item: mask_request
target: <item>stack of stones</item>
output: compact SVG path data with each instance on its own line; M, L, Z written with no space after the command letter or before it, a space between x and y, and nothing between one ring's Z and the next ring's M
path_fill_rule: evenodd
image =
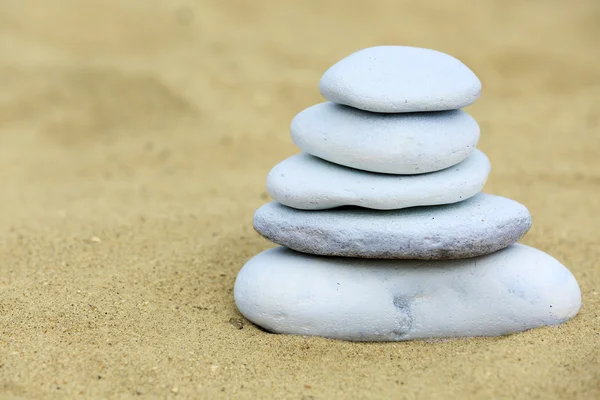
M445 337L496 336L564 322L577 314L581 304L580 288L570 271L551 256L517 242L531 227L531 216L526 207L511 199L480 193L491 169L487 156L476 148L480 134L477 122L461 108L471 105L480 95L481 82L469 68L453 57L435 50L397 46L382 46L361 50L338 62L321 77L320 92L329 101L301 111L291 123L292 140L303 152L276 165L269 174L266 187L275 201L265 205L255 212L254 227L263 237L283 246L268 250L252 258L239 272L233 293L238 308L247 319L271 332L365 341L391 341Z

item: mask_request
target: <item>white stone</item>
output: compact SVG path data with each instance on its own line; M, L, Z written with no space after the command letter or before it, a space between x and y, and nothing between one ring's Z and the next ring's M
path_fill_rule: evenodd
M408 208L388 211L351 207L314 211L298 210L273 202L264 205L254 213L254 227L261 235L275 243L306 253L322 255L369 258L424 259L446 259L474 257L494 252L506 247L520 239L531 227L531 215L525 206L511 199L481 193L465 201L447 205Z
M327 70L320 81L320 93L330 101L368 111L384 113L423 112L458 109L465 107L476 101L481 91L481 83L475 74L464 64L452 56L435 50L402 46L378 46L361 50L346 57Z
M380 174L349 168L325 161L305 153L295 155L277 164L269 173L267 179L267 189L275 201L290 207L306 210L318 210L350 205L381 210L390 210L410 207L448 204L466 200L482 190L490 171L490 161L480 150L475 150L467 159L456 165L440 171L417 175L398 175Z
M331 162L354 168L373 172L395 174L421 174L445 169L462 161L476 148L480 135L480 130L476 121L465 111L459 110L430 113L390 114L375 114L328 102L315 105L300 112L291 122L291 132L294 143L303 151Z
M551 256L531 247L516 244L494 254L466 260L421 262L412 260L367 260L304 255L282 247L268 250L252 258L240 271L234 287L234 296L237 307L247 319L271 332L301 335L313 335L355 341L395 341L432 338L478 336L499 336L542 326L560 324L575 316L581 305L581 294L578 284L569 270Z

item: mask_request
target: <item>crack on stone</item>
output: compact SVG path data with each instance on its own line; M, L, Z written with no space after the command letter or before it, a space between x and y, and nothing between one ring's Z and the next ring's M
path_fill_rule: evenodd
M393 304L397 312L397 323L396 328L391 331L395 336L397 340L400 340L407 336L412 328L413 319L412 314L412 308L413 298L409 296L403 295L395 295L393 298Z

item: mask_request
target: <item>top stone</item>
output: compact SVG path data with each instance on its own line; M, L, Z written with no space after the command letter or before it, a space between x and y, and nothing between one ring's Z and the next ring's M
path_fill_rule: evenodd
M358 51L341 60L326 71L320 82L320 92L327 99L333 102L372 112L387 113L426 112L458 109L474 103L481 93L481 83L475 74L465 65L454 57L438 51L421 48L401 46L377 46Z

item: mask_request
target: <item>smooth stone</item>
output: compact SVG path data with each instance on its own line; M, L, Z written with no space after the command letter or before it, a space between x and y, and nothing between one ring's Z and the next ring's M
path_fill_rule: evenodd
M558 325L575 316L581 305L581 293L577 282L569 270L550 255L531 247L517 244L493 254L465 260L420 262L413 260L371 260L310 256L279 247L262 252L246 263L239 273L234 288L235 303L242 314L250 321L271 332L288 334L309 335L356 341L399 341L417 339L505 335L547 325Z
M322 160L306 153L297 154L277 164L269 173L267 179L267 189L275 201L290 207L306 210L319 210L351 205L380 210L390 210L418 206L449 204L465 200L479 193L485 184L490 171L490 163L486 155L476 149L467 159L452 167L436 172L418 175L397 175L379 174L348 168Z
M395 114L374 114L327 102L309 107L298 114L291 123L291 131L293 142L301 149L310 154L340 165L373 172L395 174L419 174L441 170L457 164L467 158L475 148L479 140L480 130L476 121L465 111L459 110L430 113Z
M450 55L435 50L402 46L378 46L361 50L346 57L327 70L320 80L320 92L324 97L333 102L372 112L389 113L424 112L459 109L468 106L476 101L481 91L481 83L475 74L463 63Z
M254 228L263 236L273 242L301 252L320 255L371 258L400 259L449 259L473 257L491 253L506 247L520 239L529 229L532 223L530 214L526 207L516 201L503 197L480 193L468 200L448 205L409 208L389 211L373 210L355 207L347 207L329 210L310 211L293 209L275 202L267 203L256 211L254 217Z

